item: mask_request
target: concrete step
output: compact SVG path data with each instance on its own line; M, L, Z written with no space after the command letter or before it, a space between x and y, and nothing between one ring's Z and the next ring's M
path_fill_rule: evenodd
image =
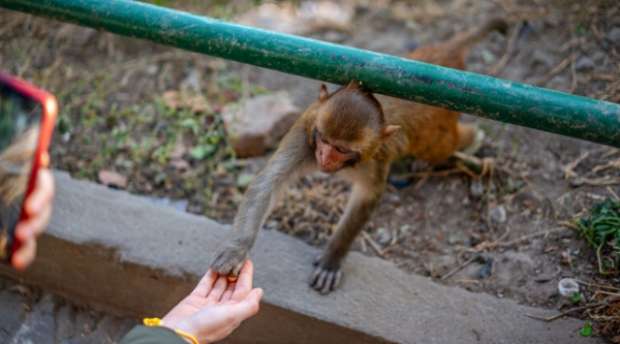
M266 291L260 314L244 324L227 342L236 343L376 343L380 342L423 343L598 343L598 338L582 338L578 333L583 322L569 317L547 323L528 318L527 313L544 315L556 312L523 306L511 301L437 284L426 278L401 271L390 262L352 252L344 266L345 278L340 289L326 296L319 295L306 285L312 269L311 261L320 251L288 236L274 231L262 231L251 255L256 267L255 284ZM142 198L87 182L73 180L64 173L56 173L57 193L54 214L49 230L41 239L37 261L26 273L18 275L6 268L1 269L1 273L12 276L119 314L131 316L161 316L188 292L207 268L215 249L223 242L229 228L208 219L153 204Z

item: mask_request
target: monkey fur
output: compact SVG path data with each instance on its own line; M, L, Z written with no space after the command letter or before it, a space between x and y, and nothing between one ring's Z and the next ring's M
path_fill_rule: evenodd
M330 94L325 85L321 86L318 99L308 107L285 136L265 168L260 172L249 186L234 221L232 236L216 255L210 267L219 274L236 276L255 240L259 230L281 192L291 180L317 170L338 175L352 182L352 190L346 208L337 225L336 230L324 251L315 261L315 269L310 278L310 286L321 293L328 293L336 288L342 279L341 264L355 238L369 219L380 200L385 188L391 162L405 156L412 156L433 164L440 163L450 157L455 151L464 149L474 142L476 128L458 122L459 113L454 111L381 95L375 96L354 81ZM493 19L477 29L456 35L448 41L420 47L407 56L412 59L458 69L465 69L465 58L472 45L492 31L506 32L507 25L502 19Z

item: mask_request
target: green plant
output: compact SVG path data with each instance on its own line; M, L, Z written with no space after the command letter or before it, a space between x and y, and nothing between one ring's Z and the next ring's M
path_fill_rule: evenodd
M599 273L604 274L616 274L620 265L620 201L615 201L608 199L592 207L589 217L580 218L575 222L576 228L589 244L596 252Z
M584 324L584 325L580 331L580 335L584 337L590 337L592 334L593 329L590 321L586 321Z

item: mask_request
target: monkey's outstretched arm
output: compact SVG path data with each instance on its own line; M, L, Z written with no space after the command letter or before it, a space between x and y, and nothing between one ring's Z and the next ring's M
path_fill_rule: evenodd
M310 286L321 293L325 294L335 290L340 282L342 274L340 268L343 260L347 254L352 243L369 219L380 200L384 191L387 177L388 167L387 162L375 162L374 173L368 171L365 180L354 184L346 209L340 220L334 233L323 253L315 262L316 267L310 279Z
M249 186L234 220L232 236L226 244L216 255L210 267L216 272L223 275L236 275L247 256L248 251L252 248L256 239L258 232L281 191L292 178L298 177L310 169L314 162L312 149L308 143L306 132L302 122L298 121L289 131L282 141L279 147L264 169L260 172Z

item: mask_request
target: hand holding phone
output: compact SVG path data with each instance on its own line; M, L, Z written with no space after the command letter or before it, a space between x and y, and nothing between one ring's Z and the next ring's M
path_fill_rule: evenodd
M50 94L14 77L0 73L0 260L11 263L16 269L23 269L33 260L36 247L36 238L46 226L51 214L51 200L54 192L53 179L47 167L49 163L48 148L58 107L55 98Z

